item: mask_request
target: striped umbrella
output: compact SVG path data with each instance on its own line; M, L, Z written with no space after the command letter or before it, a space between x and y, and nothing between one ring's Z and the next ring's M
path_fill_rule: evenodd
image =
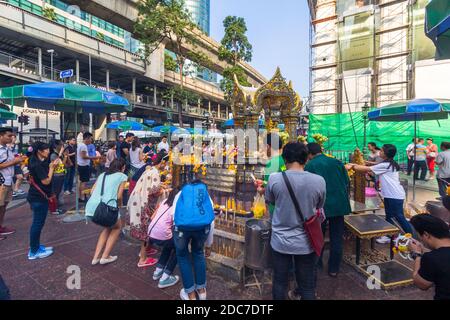
M73 113L75 114L75 132L78 132L78 124L77 113L89 113L104 114L131 111L131 107L127 99L113 93L84 85L53 82L45 82L41 83L15 86L12 87L0 88L0 99L9 99L11 107L15 106L25 106L33 108ZM70 221L79 221L84 218L78 214L79 204L78 200L79 198L78 178L77 177L76 198L76 206L77 218ZM47 122L47 142L48 140L48 120ZM78 163L75 163L76 168Z
M368 113L368 117L370 121L384 121L391 122L414 121L414 138L417 139L417 121L438 120L447 119L450 111L450 100L444 99L415 99L409 101L399 102L376 109ZM415 200L416 191L416 179L414 174L413 181L413 200ZM414 152L414 163L415 161L415 156L416 152Z

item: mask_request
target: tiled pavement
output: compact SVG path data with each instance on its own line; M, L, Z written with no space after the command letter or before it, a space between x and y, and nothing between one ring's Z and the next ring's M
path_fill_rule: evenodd
M105 266L91 266L90 263L100 228L92 224L87 225L83 222L68 224L62 223L61 217L49 216L42 235L42 244L55 247L55 253L47 259L32 261L28 261L26 256L28 244L28 231L31 221L31 214L28 204L7 211L6 224L17 229L15 234L0 242L0 273L9 287L13 299L109 299L130 300L139 299L160 300L179 299L180 284L163 290L157 288L157 283L151 279L153 268L141 269L136 268L138 249L137 245L121 239L112 253L120 258L116 263ZM318 276L318 298L323 300L328 299L432 299L432 292L423 292L413 287L388 291L367 289L364 278L350 266L343 264L342 271L337 279L331 279L321 270ZM239 285L215 275L208 271L208 299L234 299L257 300L262 298L255 289L241 289ZM70 274L65 272L70 265L80 266L81 272L81 290L69 290L65 284ZM270 288L263 297L270 299Z

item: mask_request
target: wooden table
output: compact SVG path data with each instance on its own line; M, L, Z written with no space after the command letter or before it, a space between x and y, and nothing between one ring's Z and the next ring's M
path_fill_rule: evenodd
M357 269L368 277L370 277L380 284L383 289L387 289L410 284L412 283L412 270L405 265L393 259L394 257L392 248L393 244L392 237L400 232L400 229L389 223L384 218L371 213L364 213L360 214L355 214L345 217L345 225L356 238L355 242L356 244L354 265ZM370 253L376 253L376 261L367 261L363 266L360 262L361 258L361 239L366 239L371 241ZM374 239L383 236L391 236L390 251L389 259L384 253L377 251L374 247ZM379 275L376 275L371 272L375 266L379 268Z
M351 215L345 217L345 223L347 227L352 233L356 238L356 265L359 265L360 261L361 247L361 239L368 239L372 241L372 249L373 247L373 239L378 237L385 236L391 236L396 234L401 231L395 226L389 223L383 218L372 213L363 213L365 214ZM392 247L392 240L391 243L391 259L393 258Z

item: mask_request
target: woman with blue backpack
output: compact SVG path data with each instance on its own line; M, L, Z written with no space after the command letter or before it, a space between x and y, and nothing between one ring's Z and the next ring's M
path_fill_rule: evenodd
M197 300L196 292L200 300L206 300L206 275L205 242L208 247L211 246L213 237L214 217L213 203L208 193L207 187L201 180L195 180L182 187L181 191L176 197L174 201L175 210L174 217L174 228L173 237L175 245L177 258L183 284L183 288L180 292L180 298L183 300ZM192 251L189 252L189 244Z

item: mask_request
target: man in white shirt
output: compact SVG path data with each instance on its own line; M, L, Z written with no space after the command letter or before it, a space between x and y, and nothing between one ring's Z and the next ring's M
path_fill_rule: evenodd
M162 140L157 146L157 150L158 154L161 150L165 150L168 154L170 149L169 146L169 145L167 141L167 137L164 136L162 139Z
M414 161L414 140L416 139L412 139L412 142L407 146L406 150L408 162L407 167L407 175L410 176L412 172Z
M79 190L80 194L78 195L82 196L83 192L86 188L86 184L90 179L90 166L91 160L96 160L100 157L94 156L96 157L90 157L88 154L88 150L87 145L92 144L93 140L92 134L86 131L83 135L83 142L77 146L77 159L78 171L80 182ZM80 197L79 201L84 202Z
M20 156L15 157L14 152L7 146L12 142L14 134L12 128L0 128L0 240L5 240L7 235L13 234L16 230L3 226L3 222L8 204L12 201L14 167L24 161L26 157Z

